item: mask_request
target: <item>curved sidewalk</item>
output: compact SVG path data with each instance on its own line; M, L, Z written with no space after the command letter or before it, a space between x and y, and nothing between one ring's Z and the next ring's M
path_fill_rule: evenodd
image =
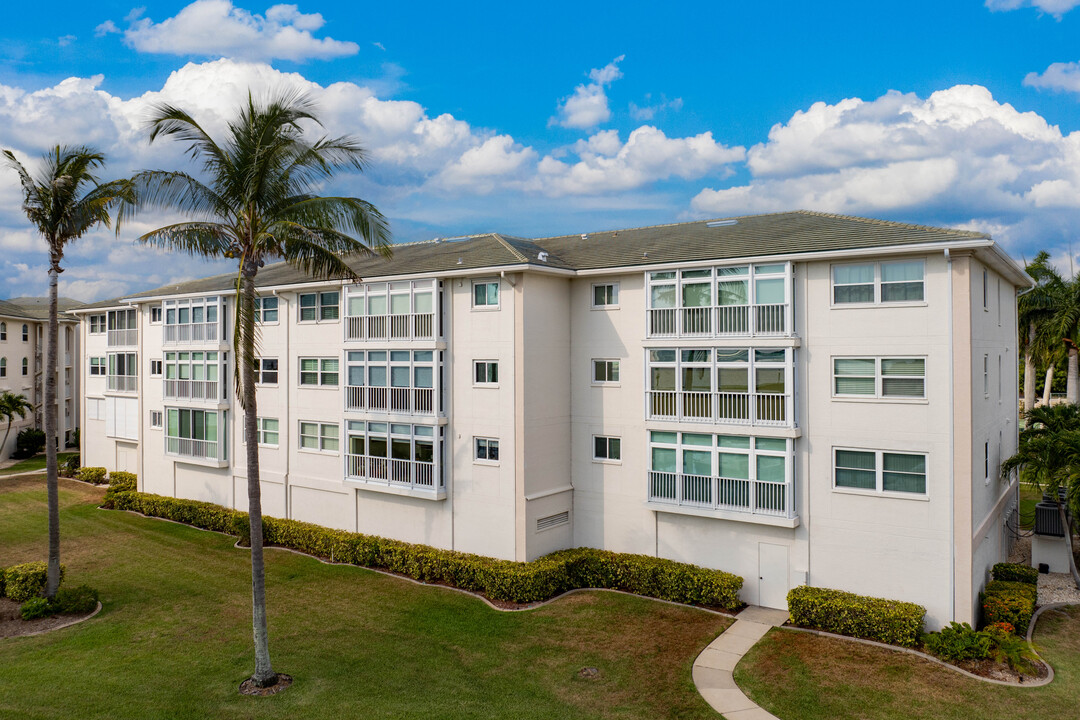
M692 673L693 680L699 692L708 703L728 720L778 720L775 716L756 705L735 684L732 673L735 666L745 653L773 627L781 626L788 618L787 611L751 606L744 609L737 617L736 622L712 642L695 660Z

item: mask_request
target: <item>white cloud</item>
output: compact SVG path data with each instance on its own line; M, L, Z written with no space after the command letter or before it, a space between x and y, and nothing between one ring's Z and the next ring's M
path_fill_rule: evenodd
M658 102L641 106L633 102L629 102L629 109L631 117L635 120L648 122L651 121L659 114L669 110L675 112L682 110L683 102L682 98L676 98L669 100L663 94ZM647 94L644 101L649 104L652 100L651 95Z
M110 34L119 34L122 32L118 26L111 20L107 20L95 27L95 37L100 38Z
M1080 63L1075 62L1065 63L1053 63L1041 74L1032 72L1025 76L1023 83L1026 86L1051 90L1080 93Z
M1080 4L1080 0L986 0L985 6L992 11L1009 11L1027 7L1032 7L1051 15L1060 20L1063 15Z
M457 160L446 166L434 180L436 186L452 189L461 189L471 192L489 193L498 187L506 187L519 181L529 172L537 156L535 150L520 145L507 135L496 135L464 152Z
M557 116L549 119L549 125L558 125L569 128L582 129L592 128L610 119L611 114L605 87L623 76L617 65L624 59L626 55L620 55L603 68L593 69L589 72L590 84L579 84L572 94L561 101L557 110Z
M65 47L69 45L74 42L78 38L74 35L68 34L57 38L57 44L61 47Z
M225 56L255 60L281 59L299 61L310 59L327 59L355 55L360 49L356 43L315 37L312 33L323 27L325 20L320 13L302 14L296 5L279 4L270 7L263 16L235 6L230 0L195 0L176 15L159 22L137 14L129 15L127 27L123 34L125 43L140 52L179 55ZM110 19L95 29L99 37L119 29Z

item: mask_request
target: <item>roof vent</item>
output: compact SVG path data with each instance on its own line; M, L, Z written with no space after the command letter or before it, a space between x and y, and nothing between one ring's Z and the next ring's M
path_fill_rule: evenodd
M462 265L463 263L463 259L462 257L458 257L457 261L457 265Z
M714 228L730 226L737 225L739 220L731 219L727 220L720 220L707 222L706 226L710 228Z
M442 238L441 238L437 236L433 239L433 243L438 244L442 242Z
M537 257L538 261L543 262L547 262L548 258L548 252L544 251L539 252Z
M581 237L582 240L588 240L589 238L589 234L587 233L582 233L580 237Z

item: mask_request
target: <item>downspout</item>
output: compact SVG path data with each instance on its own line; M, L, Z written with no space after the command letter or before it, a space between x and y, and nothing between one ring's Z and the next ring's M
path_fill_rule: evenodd
M508 277L505 271L500 271L500 277L508 283L512 287L516 287L516 283L512 277Z
M955 506L955 447L954 402L954 380L955 370L954 366L953 293L953 264L949 248L944 248L944 255L947 266L947 297L948 301L947 314L948 358L949 377L948 384L948 418L951 440L949 444L949 467L950 487L948 495L949 499L949 515L950 579L949 584L950 606L949 614L950 622L955 621L956 577Z

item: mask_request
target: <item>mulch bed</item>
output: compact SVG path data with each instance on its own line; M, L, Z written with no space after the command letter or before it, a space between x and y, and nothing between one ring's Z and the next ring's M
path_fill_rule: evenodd
M282 691L291 685L293 681L292 676L282 673L277 674L277 681L274 685L260 688L249 678L242 683L239 688L239 692L244 695L257 696L270 696Z
M63 615L47 617L26 621L22 620L19 614L20 603L4 598L0 598L0 638L16 637L42 633L65 626L93 615L95 611L77 615Z

